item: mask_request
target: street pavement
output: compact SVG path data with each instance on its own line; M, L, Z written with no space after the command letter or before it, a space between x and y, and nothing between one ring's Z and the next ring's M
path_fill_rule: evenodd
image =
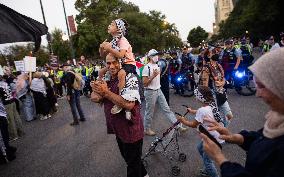
M103 109L100 105L93 103L86 97L81 97L81 101L87 120L74 128L68 124L72 121L70 108L65 99L59 100L59 111L50 119L43 121L36 120L29 123L24 122L24 126L25 136L10 143L18 148L17 155L17 159L6 165L0 165L0 177L126 177L126 165L121 156L114 135L107 135L106 130L105 119ZM254 96L247 97L238 95L234 90L229 90L229 100L234 116L229 128L233 132L238 132L243 129L252 130L258 130L264 125L264 116L268 109L261 99ZM195 146L200 142L200 137L195 129L190 129L178 137L180 149L187 156L186 161L177 163L181 170L179 177L191 177L198 176L199 171L202 167L202 161ZM150 177L165 177L172 176L169 161L162 154L158 153L147 158L148 165L147 169ZM170 101L170 107L175 112L185 113L185 108L180 105L185 104L197 109L200 105L193 97L183 97L173 94L173 90L171 90ZM235 145L226 144L223 148L226 157L232 161L244 164L245 160L245 153L242 149ZM152 123L153 128L160 136L170 125L166 117L157 110ZM144 140L143 153L147 151L154 137L145 136Z

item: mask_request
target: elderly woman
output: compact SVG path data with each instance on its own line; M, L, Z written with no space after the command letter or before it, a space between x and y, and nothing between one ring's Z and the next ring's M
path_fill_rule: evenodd
M42 73L40 72L35 72L33 75L33 80L32 80L30 88L32 91L35 103L36 109L36 114L39 116L40 120L45 120L49 118L50 117L49 112L50 108L48 102L47 96L46 87L45 83L42 77Z
M21 113L25 119L25 120L29 122L33 120L34 120L35 113L33 97L32 96L29 89L28 75L24 73L21 74L17 76L16 87L16 91L17 97L22 103Z
M204 148L207 154L220 166L222 177L283 177L284 173L284 96L284 48L281 48L266 54L257 60L258 61L249 68L254 73L257 91L257 96L262 98L266 104L270 107L270 111L265 115L266 121L263 128L256 132L254 131L248 131L244 130L237 134L232 134L225 128L220 126L218 123L208 120L212 126L209 130L216 130L221 134L220 138L230 143L236 144L242 147L247 153L245 168L239 164L231 162L225 158L220 148L216 145L205 135L201 133L204 143Z

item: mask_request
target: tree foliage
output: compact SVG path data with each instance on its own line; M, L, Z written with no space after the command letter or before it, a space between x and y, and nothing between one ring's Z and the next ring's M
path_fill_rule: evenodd
M63 33L60 29L55 29L55 30L51 32L52 44L52 50L54 55L58 56L59 62L63 63L64 62L71 58L71 53L70 42L67 40L65 41L62 39Z
M98 52L99 44L106 39L111 40L111 36L107 35L107 28L111 21L117 18L124 18L130 24L127 37L131 44L134 52L142 54L152 48L162 49L181 45L181 41L175 24L165 23L166 16L161 13L162 12L152 11L149 14L140 12L139 8L132 3L128 3L121 0L92 0L94 1L86 0L77 0L74 7L79 11L79 15L76 16L76 21L78 25L78 33L74 42L76 47L77 55L83 54L91 57L98 56Z
M234 9L228 18L225 22L220 24L219 38L226 38L234 36L238 36L240 37L244 35L245 31L249 31L250 36L257 38L265 38L270 35L274 35L278 36L280 32L284 30L284 20L283 22L284 11L283 10L284 4L282 0L239 0Z
M5 65L7 65L7 62L9 62L9 65L13 66L14 65L14 61L23 60L23 59L25 56L29 56L34 47L32 43L25 45L13 45L5 48L4 51L0 57L0 62L2 66ZM35 53L32 55L37 58L37 66L42 66L49 61L49 53L46 47L45 46L41 46L39 50Z
M187 40L191 45L191 46L196 47L198 47L202 41L207 39L208 38L208 34L202 27L198 26L199 27L194 28L191 30L190 31L188 35Z

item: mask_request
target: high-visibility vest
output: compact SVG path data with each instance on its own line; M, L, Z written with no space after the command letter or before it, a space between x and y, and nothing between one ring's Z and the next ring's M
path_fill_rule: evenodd
M76 73L81 73L81 69L80 68L76 68L74 69Z
M94 67L91 67L87 70L90 70L88 72L90 76L93 72L94 70Z
M54 70L50 70L50 75L54 75Z
M61 82L61 78L63 77L64 73L64 72L59 70L56 75L55 79L55 83L58 84Z
M89 74L89 68L86 66L84 66L85 70L85 74L88 78Z

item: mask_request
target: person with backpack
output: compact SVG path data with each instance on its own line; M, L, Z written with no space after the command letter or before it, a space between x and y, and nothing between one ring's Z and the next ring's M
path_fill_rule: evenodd
M175 123L177 121L176 117L172 111L170 109L169 105L168 105L164 95L161 90L160 77L160 69L157 63L159 59L158 53L155 49L151 49L148 53L149 60L150 60L148 64L144 67L142 74L143 79L145 100L146 104L144 122L144 131L145 135L152 136L156 135L156 134L151 128L151 123L155 110L155 105L157 102L162 110L162 111L167 119L169 119L171 123ZM180 123L179 127L179 131L186 131L187 129L182 127Z
M80 91L83 87L83 80L81 75L72 71L72 69L70 65L66 64L64 64L63 68L65 72L64 76L63 77L64 82L67 86L67 93L66 97L70 105L71 110L73 118L73 122L69 125L74 126L79 124L79 120L81 121L85 121L86 119L81 106L80 101ZM78 114L79 112L79 116Z

